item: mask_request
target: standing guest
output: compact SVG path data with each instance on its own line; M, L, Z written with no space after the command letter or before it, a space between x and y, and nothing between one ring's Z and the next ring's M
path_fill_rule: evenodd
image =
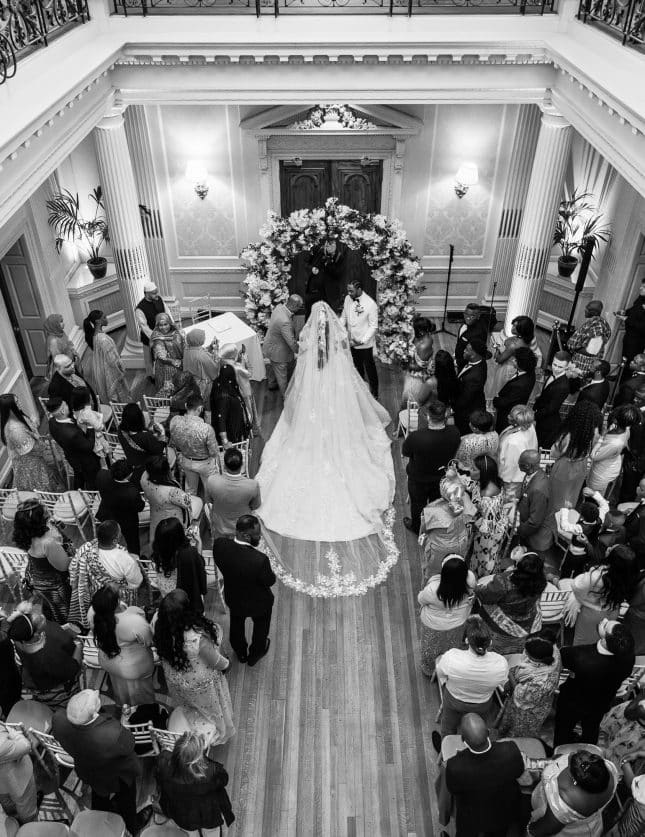
M8 635L9 624L4 609L0 607L0 711L5 719L14 705L21 699L21 673L16 663L14 646Z
M230 667L229 661L220 651L222 632L217 624L197 614L192 610L186 593L182 590L176 590L164 597L159 608L154 629L154 642L162 662L171 701L176 707L170 720L169 729L175 732L195 731L204 735L209 745L222 745L235 734L229 690L224 674Z
M465 490L464 485L456 471L449 467L439 486L441 498L430 503L423 509L420 530L419 542L423 547L422 569L424 581L440 571L441 563L446 556L454 553L464 555L468 554L470 542L470 533L468 525L476 515L476 509Z
M567 348L572 355L572 364L584 374L593 372L595 361L603 359L605 348L611 335L611 329L606 319L602 317L603 303L599 300L592 300L585 306L585 321L568 340Z
M609 396L610 386L608 379L611 369L610 365L607 361L601 360L595 360L593 364L591 380L579 387L577 402L586 401L592 401L602 410Z
M138 487L140 482L141 476L152 460L156 459L164 454L166 447L163 428L153 422L146 428L144 415L139 405L132 403L127 405L123 410L118 436L126 458L133 468L132 483Z
M201 395L191 395L186 401L186 411L184 415L175 415L170 422L169 440L180 456L179 465L184 474L186 490L191 494L198 494L200 479L205 488L208 478L218 470L217 460L218 446L213 427L203 420L204 402Z
M211 391L211 423L216 435L218 444L226 449L235 443L241 442L247 439L251 431L252 421L248 413L244 399L239 389L234 368L228 365L223 365Z
M624 333L622 351L623 358L629 362L639 354L645 352L645 277L643 275L636 299L628 309L619 315L620 319L624 319Z
M639 352L631 361L629 365L629 371L632 375L626 379L621 386L614 400L614 407L616 407L634 402L636 391L643 385L645 385L645 354Z
M581 726L580 741L596 744L602 719L609 709L622 682L631 672L634 665L633 638L624 626L618 622L604 619L598 626L598 642L588 645L568 646L561 649L562 666L571 673L560 689L557 701L554 734L554 747L575 741L574 731L577 724Z
M213 542L213 558L224 579L224 599L230 611L230 643L239 660L253 666L268 652L270 644L269 633L274 598L271 588L277 579L271 568L268 557L256 549L260 542L261 533L259 521L255 516L246 514L238 519L234 540L219 538ZM253 621L253 633L250 647L248 647L245 632L245 624L247 617Z
M527 406L520 404L512 408L508 416L508 426L500 435L499 440L498 459L499 473L505 488L507 496L515 498L519 495L524 478L524 474L519 466L519 460L522 453L527 450L533 450L538 448L537 434L535 428L535 415L533 410Z
M468 713L463 717L460 728L465 747L445 763L445 780L447 789L455 797L456 809L456 837L504 836L520 814L520 788L517 781L524 771L524 760L516 743L512 741L492 743L485 721L475 713Z
M470 566L478 579L499 571L499 562L502 544L507 533L509 521L506 509L502 483L495 460L488 455L479 455L474 460L474 475L466 486L478 514L474 522L474 535Z
M54 372L48 387L48 398L59 398L67 403L71 411L71 395L74 389L81 388L86 388L90 393L92 409L105 415L109 408L102 410L98 399L93 389L85 379L77 372L73 361L65 354L55 355L53 360Z
M510 371L515 371L493 399L493 405L497 411L496 420L496 432L501 433L508 425L508 415L513 406L517 404L527 404L535 386L536 356L528 347L518 347L508 362Z
M591 468L586 481L588 487L593 490L605 494L608 485L616 480L622 470L623 451L627 446L631 427L640 422L640 415L638 409L632 405L625 405L612 411L607 419L607 430L595 445L591 453Z
M539 444L541 448L550 448L557 437L561 424L560 409L571 392L571 379L566 375L572 358L567 352L559 351L554 356L552 361L551 372L546 378L541 392L534 402L534 409L536 417L536 430Z
M643 477L638 484L636 491L636 497L637 505L626 515L625 524L625 528L627 543L631 545L634 549L642 550L645 546L645 477Z
M446 351L442 349L436 352L434 367L434 378L436 393L436 399L446 405L451 411L453 410L460 391L460 386L455 367L454 361L452 355Z
M522 652L528 636L540 629L542 620L540 609L540 598L546 587L546 578L544 572L544 562L536 553L528 552L523 555L514 567L507 571L495 574L490 580L480 581L475 591L480 607L479 612L492 633L493 648L500 653L507 655Z
M94 433L94 452L103 463L108 460L111 455L111 448L105 436L105 423L102 413L92 410L91 405L91 398L89 392L86 388L77 388L72 393L70 401L70 416L85 434L91 429Z
M347 284L347 291L340 319L347 332L350 344L350 350L354 364L360 376L367 380L373 397L378 398L378 378L374 355L378 325L378 307L375 301L368 295L364 291L360 280L354 279Z
M186 345L183 356L183 371L192 374L198 386L205 403L209 402L212 383L217 377L220 369L220 360L218 352L218 342L216 336L209 346L205 348L206 333L202 328L194 327L186 334Z
M172 517L159 522L152 546L152 557L158 573L157 585L163 596L177 589L182 589L187 594L191 608L198 614L204 614L203 597L207 595L207 581L205 563L202 556L190 542L180 521Z
M51 397L46 404L50 417L48 425L51 437L58 443L74 473L74 489L81 489L94 490L97 475L101 467L101 462L95 451L95 431L90 428L84 431L70 415L70 409L67 402L59 398Z
M19 504L14 518L13 541L21 549L28 553L28 564L23 581L27 587L43 597L42 609L45 617L61 624L67 623L70 594L70 586L68 570L71 559L63 545L63 537L60 531L48 517L45 507L37 500L27 500Z
M459 646L463 642L464 625L470 613L473 601L473 591L477 581L474 574L469 570L463 557L456 554L451 554L442 560L440 573L432 576L418 595L418 602L421 606L420 617L422 625L421 632L421 669L423 674L429 677L433 677L436 658L451 648Z
M459 463L460 468L465 471L472 472L474 465L474 460L477 456L486 455L496 459L498 451L499 439L497 432L493 429L494 419L491 413L483 410L476 410L469 417L469 432L461 438L459 447L455 456Z
M145 369L149 380L154 381L153 374L153 361L150 346L150 339L155 326L157 316L167 311L164 301L160 296L156 285L149 281L143 284L144 297L137 305L135 309L135 316L140 332L140 339L143 346Z
M439 498L439 484L445 473L445 468L456 453L460 439L459 431L453 426L447 427L445 422L446 408L441 402L431 401L427 406L428 428L410 433L403 442L401 455L409 459L407 466L408 490L410 501L410 517L404 517L403 522L406 528L418 535L420 526L421 513L426 503Z
M75 365L78 365L78 356L74 345L64 330L64 318L62 314L55 313L48 316L43 323L43 329L46 343L47 359L47 365L46 380L50 380L53 373L53 359L58 355L65 354L73 361Z
M56 484L45 460L45 446L37 430L37 424L21 408L17 397L12 392L0 396L0 437L7 450L11 463L13 473L12 486L20 491L31 490L36 487L48 491L56 490Z
M612 546L626 543L626 536L625 525L626 515L622 512L615 509L610 509L606 514L601 526L600 532L598 538L600 545L605 552Z
M178 375L182 370L183 356L186 343L185 337L175 324L169 314L161 313L156 316L154 329L150 336L150 348L154 364L155 385L158 391L172 385L173 393Z
M639 572L635 589L633 594L629 601L629 606L623 617L623 623L628 629L634 638L635 646L635 655L640 656L645 655L645 569L639 569Z
M150 540L153 541L158 523L168 517L174 517L186 525L192 524L193 508L190 495L183 491L177 482L171 476L168 460L164 457L158 457L150 462L141 479L141 486L144 494L150 505ZM199 512L201 512L201 503L199 503ZM199 518L197 512L194 517Z
M137 488L131 481L133 474L133 467L126 459L119 459L112 463L108 470L102 469L97 476L96 483L101 499L96 515L97 520L102 521L112 520L117 523L125 541L127 550L134 555L140 556L139 517L139 512L143 511L145 503Z
M520 470L524 475L517 511L518 532L520 543L524 546L538 554L544 553L551 545L553 541L553 535L551 529L545 525L549 508L550 494L549 478L540 466L540 456L538 450L524 450L520 456L518 463Z
M203 834L212 833L224 824L230 826L235 819L226 789L229 777L222 764L216 760L214 748L210 747L203 735L192 730L186 732L176 741L172 753L165 749L160 753L157 764L157 782L160 796L159 801L162 812L178 826L190 832Z
M574 405L564 422L551 450L551 455L556 461L552 467L549 480L551 492L550 513L567 506L575 507L587 475L589 458L594 446L599 438L602 425L602 416L600 410L595 403L587 401Z
M109 676L115 701L118 706L129 705L150 704L156 702L153 682L154 662L152 650L152 631L142 608L127 605L120 600L118 584L109 583L94 593L87 618L99 651L98 660L101 667Z
M297 295L291 295L285 303L280 303L273 309L263 345L263 353L270 362L268 387L272 389L278 388L283 398L288 384L295 367L295 356L298 350L298 344L294 328L293 317L303 306L302 298Z
M509 683L512 690L506 701L503 714L498 727L500 737L509 738L539 738L543 726L552 707L554 694L558 686L561 664L559 651L551 638L537 636L528 638L520 661L511 667L509 673Z
M493 707L493 696L496 689L507 682L509 668L506 659L499 654L489 650L491 643L491 634L480 616L469 616L465 624L466 649L452 648L436 660L436 673L443 686L443 705L441 719L441 736L455 734L464 715L473 712L484 718L488 717ZM433 734L433 742L437 738Z
M457 368L460 372L463 367L468 362L464 356L466 347L473 339L485 345L488 338L488 330L486 322L481 316L481 307L476 303L469 303L464 310L463 318L464 322L460 327L458 333L455 351L455 359Z
M102 331L108 324L107 318L102 310L94 309L88 315L83 322L83 326L86 344L91 351L91 372L90 376L95 385L97 394L101 403L108 404L112 401L121 402L129 402L131 398L130 391L125 379L125 371L117 348L114 340Z
M401 409L405 409L409 400L423 405L430 397L432 392L431 380L433 369L433 354L434 348L432 335L437 328L427 317L416 315L412 319L413 339L410 348L410 356L404 379Z
M490 353L487 349L484 341L473 338L466 346L463 355L464 364L459 371L459 390L454 403L454 413L455 423L461 434L466 434L469 429L469 418L474 410L485 410L486 404L484 389L487 374L486 359L490 357Z
M494 397L516 373L512 362L515 350L519 348L529 348L536 358L536 367L542 364L542 355L535 337L535 326L533 320L526 316L518 316L511 323L511 336L505 340L503 349L498 348L494 356L496 368L487 381L486 393L488 398ZM528 401L528 395L524 398L518 399L522 402Z
M242 474L244 459L242 452L235 448L230 448L224 452L224 474L214 474L208 478L205 491L206 500L211 503L211 530L214 536L227 537L234 535L237 521L242 515L247 515L261 506L260 488L257 481Z
M117 719L102 711L100 695L96 690L86 689L71 698L65 710L59 710L54 716L52 724L52 734L73 759L75 772L80 780L88 784L91 789L91 806L93 810L112 811L122 816L128 830L133 834L137 833L136 796L136 779L141 773L141 766L135 751L135 738Z
M582 749L556 758L544 767L540 782L533 792L531 800L533 810L527 832L528 837L544 837L557 834L563 837L600 837L604 833L602 811L611 801L616 791L618 780L617 772L614 766L597 754Z
M641 691L633 698L614 706L606 713L601 722L598 741L598 746L603 748L605 757L613 762L617 768L621 768L621 763L626 757L640 753L640 758L645 758L645 701Z

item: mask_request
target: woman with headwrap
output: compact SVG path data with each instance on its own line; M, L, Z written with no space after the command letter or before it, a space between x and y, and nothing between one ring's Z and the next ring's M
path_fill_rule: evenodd
M234 443L241 442L248 438L251 428L251 419L248 414L245 402L240 392L234 367L223 364L218 377L212 386L210 403L211 413L211 423L216 433L219 444L225 448L229 447Z
M199 387L200 393L206 404L209 402L212 383L218 376L220 369L220 362L218 354L218 343L216 337L208 348L204 346L206 334L202 328L193 328L186 335L186 347L183 353L183 371L191 373Z
M131 401L131 394L125 379L125 371L117 347L112 338L102 332L108 323L107 318L101 310L95 309L90 312L83 322L86 343L91 352L91 357L89 373L94 383L95 390L102 404L108 404L112 401L127 403Z
M179 331L169 315L165 313L161 313L156 316L155 327L150 337L150 346L154 364L155 384L158 390L169 389L168 384L172 384L173 393L175 388L174 383L177 373L182 371L183 356L186 340L183 333Z
M43 329L46 341L47 357L48 357L46 379L49 381L53 373L53 359L56 355L65 354L77 364L78 362L78 357L73 344L64 330L64 319L62 314L55 313L48 316L43 323Z

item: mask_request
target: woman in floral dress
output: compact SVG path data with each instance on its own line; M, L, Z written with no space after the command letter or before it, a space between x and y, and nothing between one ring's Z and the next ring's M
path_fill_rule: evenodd
M13 470L13 487L21 491L32 491L36 488L47 491L54 491L60 488L49 469L45 456L46 449L33 421L22 411L14 394L9 393L0 396L0 436L7 449Z
M502 484L498 472L496 460L487 455L479 455L473 460L474 470L470 472L472 476L466 486L474 505L479 513L474 522L474 536L470 567L477 578L491 575L500 570L499 562L501 549L508 527L508 518Z
M186 526L192 522L192 518L198 519L203 505L202 501L195 496L191 503L191 496L182 490L178 483L172 478L168 461L165 457L159 457L149 462L147 469L141 476L141 489L150 506L150 542L154 541L155 533L158 523L162 520L172 517L176 518ZM195 507L193 512L193 502Z
M184 732L191 729L205 735L208 744L217 745L223 744L235 734L231 699L225 674L231 664L220 652L222 633L218 625L193 611L184 590L176 590L162 599L154 628L154 641L162 663L170 697L176 708L170 720L169 729L175 732Z

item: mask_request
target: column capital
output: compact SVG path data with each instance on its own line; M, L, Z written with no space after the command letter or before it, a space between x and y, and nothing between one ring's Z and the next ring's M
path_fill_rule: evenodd
M109 106L105 114L97 124L95 127L101 130L113 130L123 128L124 124L124 114L127 106L119 102L112 102Z
M542 113L542 123L549 126L562 128L571 126L570 124L554 104L551 99L551 94L548 90L544 100L538 104Z

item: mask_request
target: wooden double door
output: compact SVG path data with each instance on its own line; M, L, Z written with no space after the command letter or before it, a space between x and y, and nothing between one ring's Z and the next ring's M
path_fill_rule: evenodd
M341 203L364 213L379 213L381 207L382 161L338 160L304 160L300 166L290 162L280 162L281 215L287 216L294 211L302 209L311 209L322 206L329 197L337 197ZM347 249L344 262L344 283L355 277L362 281L364 290L374 298L376 291L374 282L360 252ZM304 296L308 273L307 268L307 254L300 254L292 260L290 291Z

